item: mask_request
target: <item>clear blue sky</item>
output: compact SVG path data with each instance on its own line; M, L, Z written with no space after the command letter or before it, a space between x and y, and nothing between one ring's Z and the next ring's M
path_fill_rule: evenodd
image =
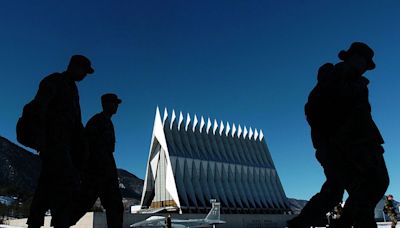
M15 141L15 124L24 104L33 97L42 78L50 73L64 70L71 55L78 53L88 55L97 71L79 84L82 111L84 123L101 108L99 96L107 92L116 92L123 100L118 115L113 118L117 136L116 157L117 165L143 178L146 164L156 106L165 107L258 128L263 130L287 196L296 198L307 199L318 191L324 179L322 170L314 157L309 128L304 118L303 107L309 93L316 81L316 69L325 62L337 62L337 53L355 41L365 41L375 50L377 69L365 75L371 79L370 96L374 117L386 141L385 157L391 178L389 192L400 198L400 141L398 137L400 111L399 107L400 89L399 69L400 51L400 2L396 0L388 1L309 1L305 0L289 1L207 1L138 1L133 0L59 1L15 1L3 1L0 8L0 104L0 135Z

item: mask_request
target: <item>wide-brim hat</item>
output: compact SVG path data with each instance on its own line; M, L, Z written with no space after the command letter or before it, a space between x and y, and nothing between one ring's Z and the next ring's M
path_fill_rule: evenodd
M119 104L123 102L122 101L116 94L112 93L108 93L103 95L102 94L101 99L102 103L109 102L115 103Z
M69 65L70 66L77 66L81 67L85 70L87 74L91 74L94 73L94 70L91 65L91 61L86 57L82 55L73 55L70 60Z
M367 59L367 69L370 70L374 69L376 66L373 60L374 55L374 51L366 44L361 42L355 42L351 44L350 48L346 51L344 50L340 51L338 55L339 59L343 60L343 61L347 59L351 56L356 53L363 56Z

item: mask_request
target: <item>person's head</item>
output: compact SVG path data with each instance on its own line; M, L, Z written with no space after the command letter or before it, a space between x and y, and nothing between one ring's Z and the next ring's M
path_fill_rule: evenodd
M388 200L393 200L393 195L389 194L387 197Z
M118 98L116 94L110 93L108 93L101 96L101 101L103 109L103 112L111 116L115 114L116 114L117 110L118 110L118 106L122 101L122 100Z
M95 70L92 68L90 60L86 57L82 55L73 55L70 60L69 64L67 68L67 71L71 76L74 81L80 81L84 79L87 75L88 74L92 74Z
M374 52L373 51L369 46L364 43L360 42L354 42L347 51L343 50L339 52L338 57L342 60L348 63L353 67L355 68L358 73L362 74L366 72L367 70L371 70L375 68L375 64L373 61Z

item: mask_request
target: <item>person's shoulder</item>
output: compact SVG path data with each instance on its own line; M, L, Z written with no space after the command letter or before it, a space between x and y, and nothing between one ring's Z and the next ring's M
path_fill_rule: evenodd
M55 72L55 73L50 74L46 76L41 80L43 81L58 81L62 79L61 77L62 73Z
M93 125L98 124L102 122L104 122L104 115L103 117L102 113L98 113L96 114L90 118L87 124L87 126L89 125Z
M332 70L334 70L332 69L336 66L332 63L328 62L329 63L326 63L320 66L318 72L321 73L319 72L324 72Z
M53 73L49 75L48 75L42 79L40 84L43 85L50 86L54 86L58 85L61 81L62 79L61 75L63 74L59 73Z
M333 72L335 67L334 64L330 63L326 63L319 67L317 76L318 82L323 83L329 80L330 80L332 73Z
M93 121L100 120L104 119L104 118L101 112L99 113L97 113L91 117L89 121L92 120Z

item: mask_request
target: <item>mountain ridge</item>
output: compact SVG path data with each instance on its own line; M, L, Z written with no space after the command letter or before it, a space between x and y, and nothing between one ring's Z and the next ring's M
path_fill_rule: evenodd
M0 136L0 195L12 195L24 198L32 196L34 192L40 174L41 164L39 156L21 147L4 137ZM136 202L140 199L143 187L144 181L133 174L123 169L118 169L118 175L120 180L121 192L124 198L128 198L132 199Z

